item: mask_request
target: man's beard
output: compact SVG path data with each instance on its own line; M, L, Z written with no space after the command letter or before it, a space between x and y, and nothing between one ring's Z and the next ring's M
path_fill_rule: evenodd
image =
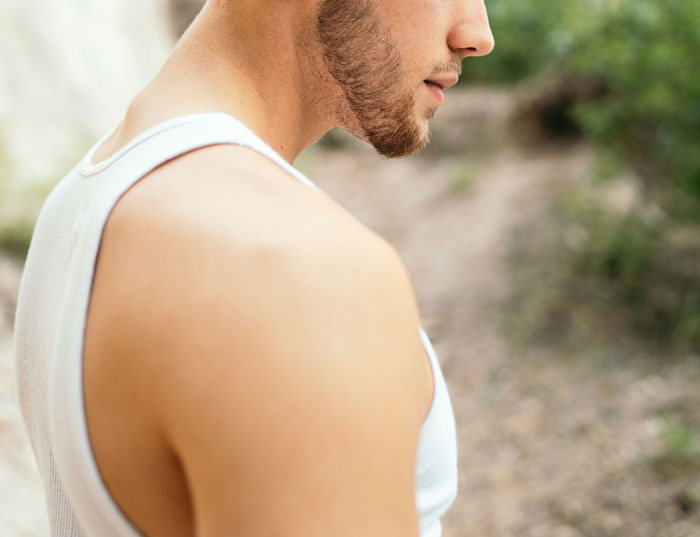
M354 133L370 142L379 153L388 157L405 156L422 150L429 141L430 135L426 116L424 124L415 118L416 103L413 94L401 86L405 79L401 55L391 36L390 31L381 21L381 16L373 0L322 0L317 21L317 28L325 64L330 74L338 83L360 131Z

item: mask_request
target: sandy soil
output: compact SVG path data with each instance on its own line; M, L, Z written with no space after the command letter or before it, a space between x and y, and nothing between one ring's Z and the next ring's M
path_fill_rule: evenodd
M461 471L459 499L444 521L445 537L661 537L700 537L700 468L691 463L676 464L673 449L681 449L667 439L676 419L698 420L700 359L672 364L637 356L573 358L547 348L519 350L509 345L498 311L510 291L505 259L510 233L545 210L554 193L589 172L594 161L593 151L581 144L535 151L518 143L509 128L512 94L474 89L453 97L435 122L435 145L423 157L393 161L384 160L359 143L340 137L341 150L315 146L300 157L297 165L328 193L396 246L412 275L425 326L441 360L453 400L458 426ZM14 402L14 386L11 368L9 324L19 267L3 259L0 268L0 535L47 536L37 476Z

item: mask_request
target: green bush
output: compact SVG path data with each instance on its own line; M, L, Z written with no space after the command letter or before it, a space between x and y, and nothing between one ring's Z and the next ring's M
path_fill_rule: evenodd
M548 2L544 0L533 0L526 2L515 0L490 0L487 4L490 22L497 43L494 50L486 59L469 59L464 63L463 82L480 81L491 83L511 83L555 69L561 59L566 56L578 30L575 18L570 15L574 10L577 0L569 0L565 2Z
M605 99L580 106L577 115L586 132L606 146L617 148L654 190L658 190L669 178L684 192L700 201L700 79L697 75L698 55L700 48L700 2L683 0L666 3L649 0L620 1L617 9L609 8L574 49L568 61L569 66L578 73L603 79L609 88L609 94ZM700 214L686 216L696 216L700 222Z
M587 345L597 338L609 341L629 330L675 355L700 351L700 185L700 77L697 72L700 47L700 2L696 0L569 0L565 2L506 0L489 0L488 9L497 47L489 58L466 60L463 81L516 84L524 80L535 98L525 102L551 136L562 136L549 128L544 114L558 104L577 131L596 143L601 150L601 177L587 185L587 192L575 189L559 205L548 223L530 234L539 238L530 250L515 249L514 258L516 292L511 305L514 332L528 339L550 336ZM626 167L634 170L640 197L635 207L623 212L609 211L602 202L606 180L622 176ZM649 218L647 207L655 207L662 218ZM572 230L567 240L564 229Z
M661 190L669 206L678 209L679 216L700 221L698 206L683 197L700 200L700 79L697 72L700 43L700 3L696 0L676 0L669 2L654 0L568 0L564 2L505 0L491 0L488 5L497 47L489 58L465 61L465 81L515 82L534 77L552 77L558 74L602 81L606 89L605 97L577 105L575 115L586 135L619 154L643 177L652 190ZM677 190L665 188L670 182Z

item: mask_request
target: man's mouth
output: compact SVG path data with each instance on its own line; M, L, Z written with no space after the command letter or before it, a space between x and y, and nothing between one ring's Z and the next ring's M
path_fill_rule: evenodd
M430 79L426 79L424 82L429 91L433 94L439 105L443 105L445 99L443 91L453 86L458 82L458 75L447 75L443 77L435 77Z
M458 80L458 75L447 75L443 77L437 77L430 79L428 79L424 82L437 85L440 89L445 90L452 87L457 84Z
M424 82L427 88L431 93L434 97L437 102L440 106L444 104L445 99L443 89L440 85L432 81L426 80Z

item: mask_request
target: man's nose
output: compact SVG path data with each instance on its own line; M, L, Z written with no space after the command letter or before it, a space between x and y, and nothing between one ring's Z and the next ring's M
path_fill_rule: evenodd
M483 56L488 54L493 50L495 43L491 30L485 5L483 0L456 0L455 5L455 22L448 35L448 46L463 58L470 56Z

